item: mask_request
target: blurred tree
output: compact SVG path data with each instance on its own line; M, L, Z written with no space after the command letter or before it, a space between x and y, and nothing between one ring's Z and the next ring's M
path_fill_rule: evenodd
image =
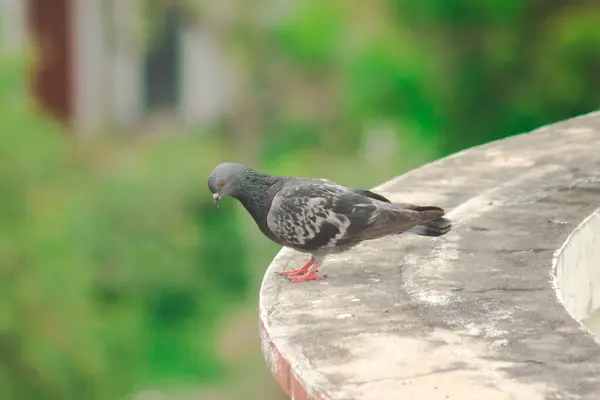
M600 84L593 71L600 69L600 53L596 50L600 44L599 3L586 1L563 1L547 2L542 0L518 1L491 1L480 3L465 0L446 3L440 0L418 3L401 0L394 0L396 17L416 31L427 29L429 34L418 35L419 44L436 54L436 64L445 67L444 72L436 77L437 82L446 81L445 94L436 105L443 113L446 131L437 133L445 136L442 149L445 153L509 135L527 131L535 127L596 109L600 104Z
M147 33L160 33L160 17L167 8L179 7L193 24L199 24L218 33L222 44L236 56L240 75L239 102L228 125L241 158L269 163L311 152L318 146L329 152L356 153L379 127L393 128L399 140L435 150L426 157L432 158L467 147L532 129L541 125L595 109L600 105L600 83L595 76L600 64L597 48L600 39L599 4L591 1L497 0L480 3L469 0L443 1L376 0L368 3L308 0L300 2L275 2L268 0L233 0L222 2L207 0L143 0ZM308 137L298 142L298 135L287 132L304 132ZM395 167L408 167L405 162Z

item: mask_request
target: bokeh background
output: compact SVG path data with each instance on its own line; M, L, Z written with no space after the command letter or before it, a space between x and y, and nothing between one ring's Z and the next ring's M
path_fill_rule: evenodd
M517 133L600 108L600 1L535 0L179 0L1 0L0 11L0 399L203 399L284 399L261 358L257 321L257 296L261 278L277 247L262 237L238 204L230 198L216 211L206 185L206 177L219 161L241 161L271 173L329 177L345 185L371 187L416 166L464 148Z

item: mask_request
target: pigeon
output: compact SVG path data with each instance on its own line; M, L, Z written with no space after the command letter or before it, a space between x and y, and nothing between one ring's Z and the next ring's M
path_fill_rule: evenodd
M441 207L393 203L383 196L368 190L344 187L329 179L309 178L263 174L242 164L226 162L215 167L208 179L208 185L217 208L222 198L230 196L238 200L251 216L262 233L271 240L283 246L311 255L310 260L302 267L279 273L295 283L322 279L326 277L317 273L326 256L344 252L365 241L406 232L423 236L435 237L444 235L451 230L452 222L444 217L445 212Z

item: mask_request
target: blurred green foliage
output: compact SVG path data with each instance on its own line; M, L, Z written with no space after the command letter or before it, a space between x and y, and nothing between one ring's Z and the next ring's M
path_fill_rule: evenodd
M202 23L213 27L239 64L243 99L215 135L203 131L165 137L127 138L113 135L97 138L74 138L37 111L27 91L28 66L22 59L0 58L0 343L0 399L116 399L148 388L217 381L232 374L219 351L222 318L255 301L259 279L276 247L262 238L236 204L226 201L218 212L206 188L206 177L217 162L247 157L273 173L330 177L343 184L368 187L429 160L466 147L524 131L594 109L600 105L600 3L559 0L427 1L385 0L361 2L305 0L267 22L259 17L271 6L260 0L233 0L236 18L214 19L217 0L187 0L181 4ZM147 30L160 35L160 15L172 1L144 1ZM240 375L254 377L247 368Z
M246 246L236 222L236 210L216 213L212 198L206 194L206 172L218 161L216 156L199 156L197 150L208 144L195 134L166 141L135 143L113 139L73 142L59 126L43 118L31 118L34 112L25 83L28 69L19 60L3 59L0 74L0 98L5 106L0 109L0 271L0 355L2 398L15 399L112 399L129 392L136 386L168 384L172 381L206 381L222 375L211 338L217 317L231 306L246 299L249 288L249 266L246 262Z
M600 81L596 78L600 65L600 4L586 1L496 0L481 2L466 0L451 1L435 0L420 1L396 0L367 2L321 1L300 1L296 9L273 30L271 45L280 51L272 53L291 61L299 74L315 70L326 74L329 84L324 86L317 77L313 82L304 81L303 92L327 89L336 102L329 120L317 114L324 132L338 132L346 142L364 133L364 125L374 120L391 124L400 136L413 135L435 150L436 157L491 140L527 131L542 125L596 109L600 104ZM281 97L281 110L300 95L300 90ZM331 118L339 129L330 129Z

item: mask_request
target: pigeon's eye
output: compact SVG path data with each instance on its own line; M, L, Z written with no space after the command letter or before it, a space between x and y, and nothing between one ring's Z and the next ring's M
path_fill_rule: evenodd
M225 185L225 181L224 180L220 180L217 184L217 187L220 188L224 186Z

